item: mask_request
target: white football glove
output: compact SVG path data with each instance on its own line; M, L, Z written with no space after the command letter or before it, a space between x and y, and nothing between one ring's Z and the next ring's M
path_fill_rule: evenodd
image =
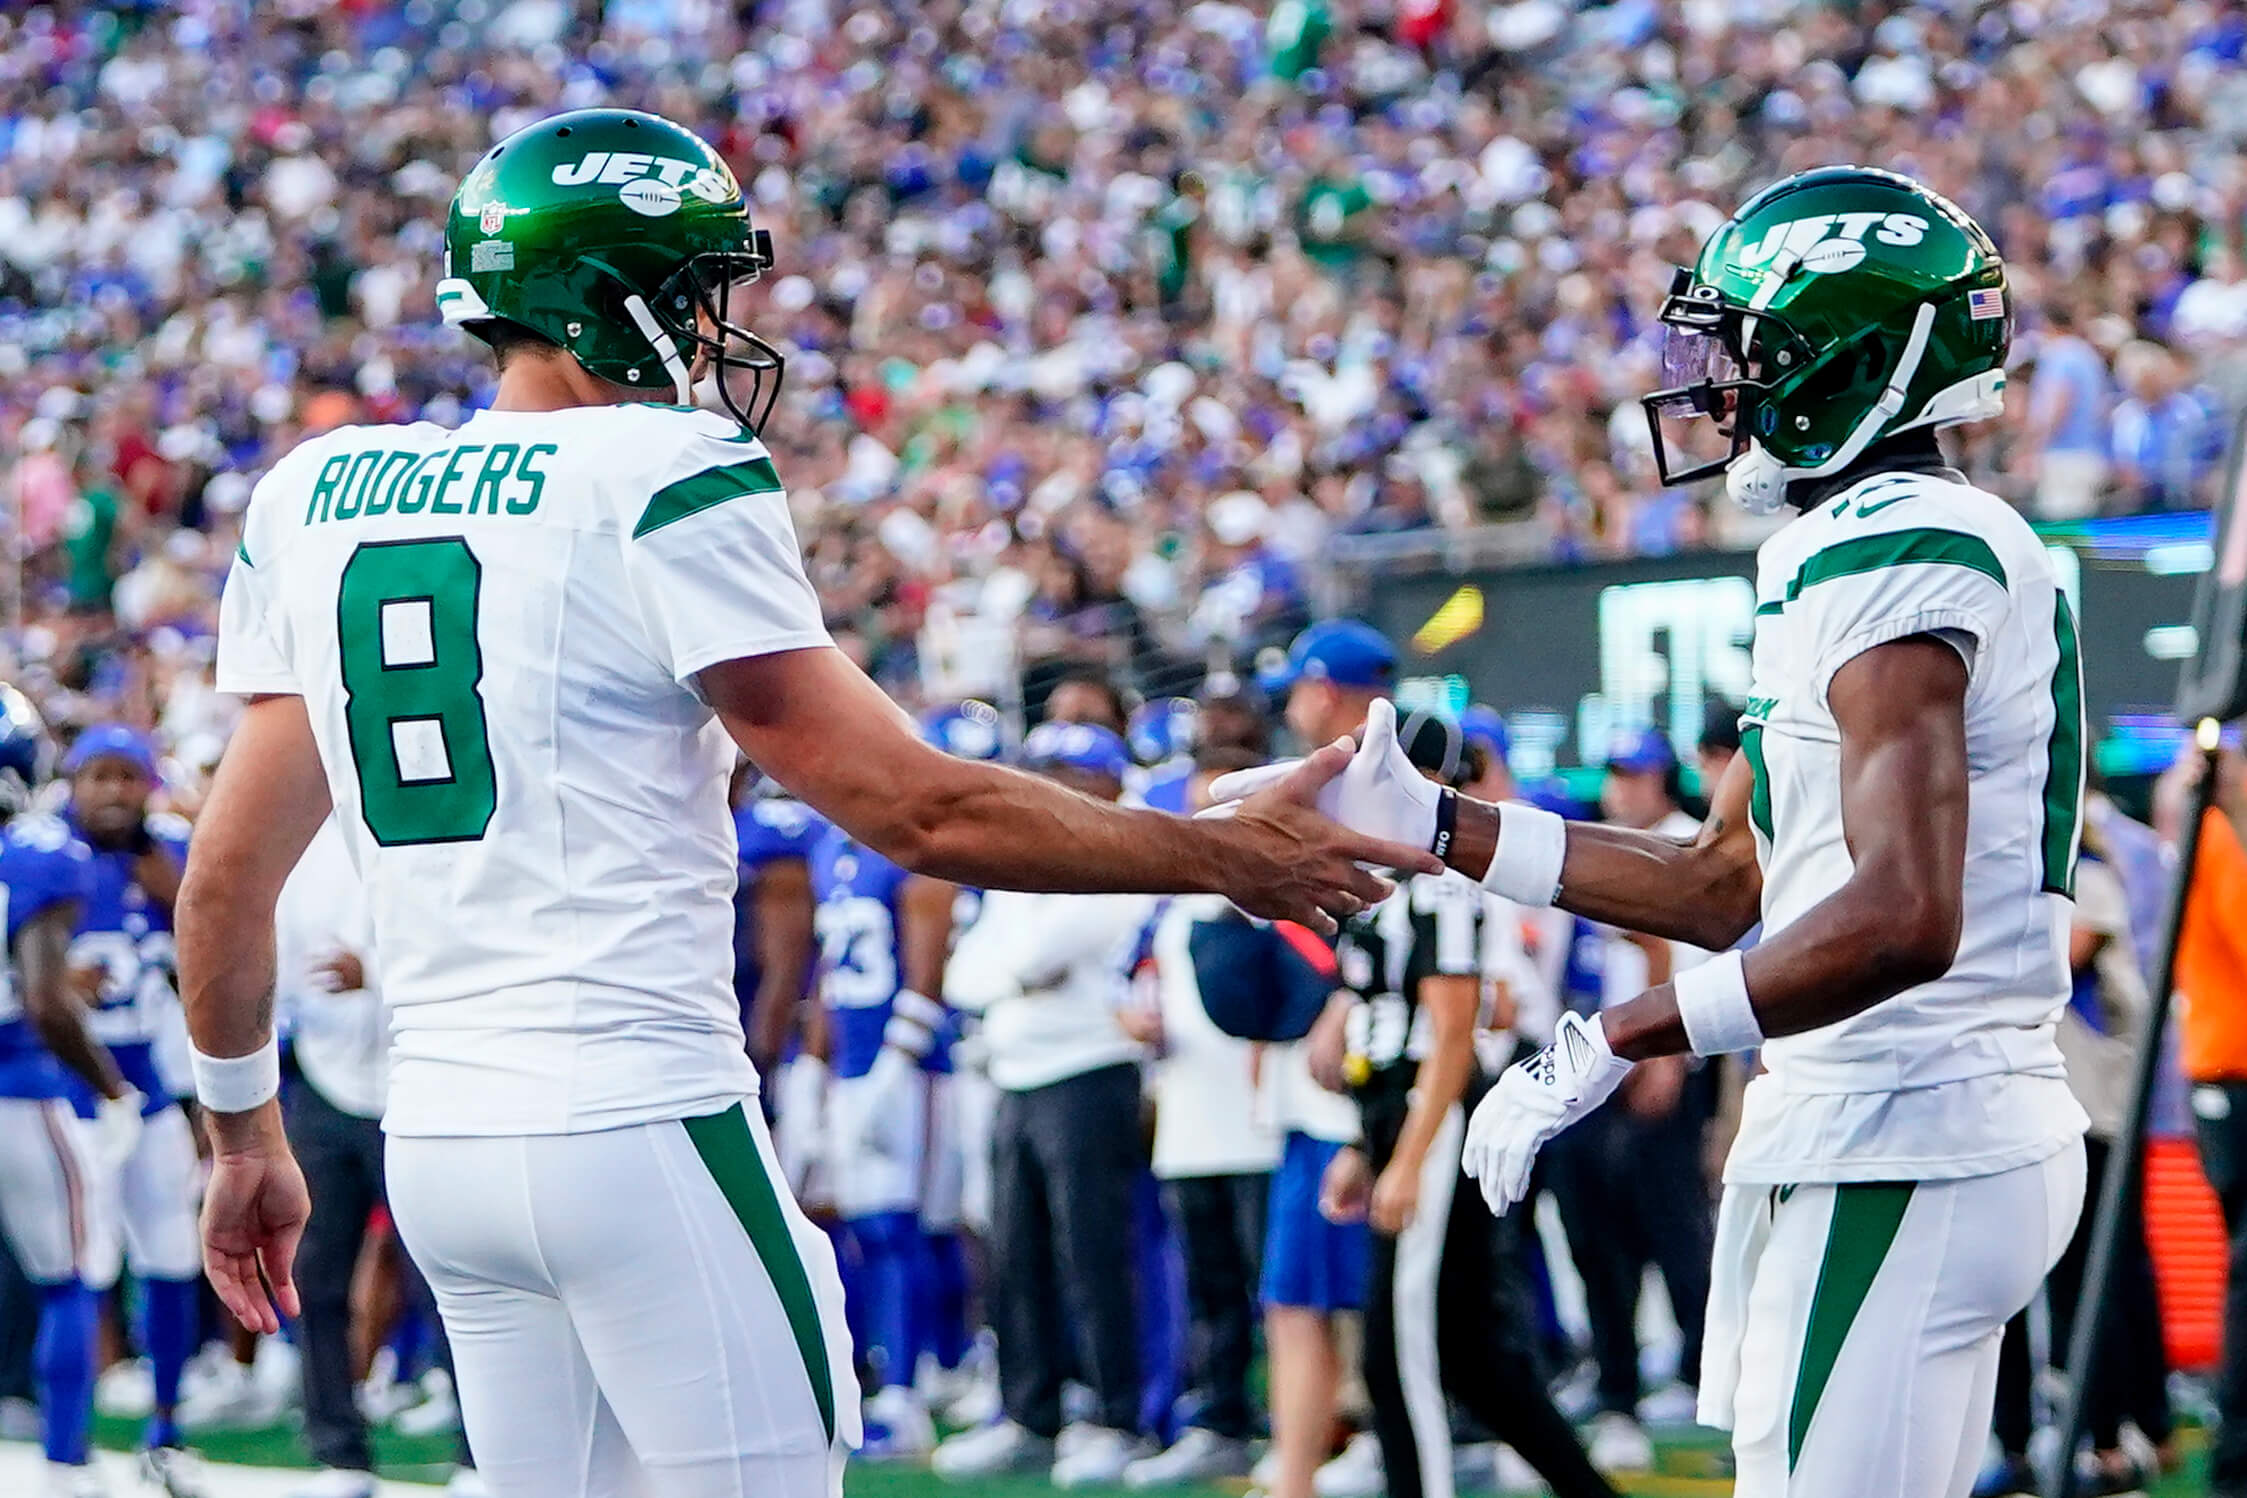
M814 1172L825 1164L829 1145L829 1070L822 1059L803 1054L781 1067L775 1080L776 1124L774 1130L776 1150L787 1185L800 1200L810 1194Z
M1384 698L1373 701L1354 756L1345 770L1318 791L1317 810L1336 823L1358 833L1422 848L1432 848L1436 839L1441 788L1412 765L1397 739L1397 721L1394 703ZM1230 816L1241 800L1286 778L1302 761L1290 760L1219 776L1210 785L1211 804L1202 816Z
M1475 1110L1467 1130L1462 1162L1466 1175L1479 1182L1492 1214L1502 1215L1526 1194L1536 1154L1547 1141L1597 1108L1612 1094L1633 1065L1613 1055L1598 1019L1570 1013L1561 1017L1553 1044L1508 1068Z
M120 1097L113 1099L98 1099L93 1124L94 1149L99 1159L111 1170L119 1169L131 1158L136 1149L143 1130L144 1094L128 1086Z
M855 1138L841 1140L843 1147L857 1154L869 1154L893 1161L905 1160L913 1145L913 1120L923 1107L923 1073L917 1060L893 1045L882 1045L866 1076L864 1106L853 1121Z

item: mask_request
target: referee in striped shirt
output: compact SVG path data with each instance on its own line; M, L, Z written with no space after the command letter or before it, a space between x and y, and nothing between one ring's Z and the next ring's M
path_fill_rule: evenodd
M1509 1237L1517 1219L1493 1219L1460 1171L1464 1117L1491 1084L1476 1060L1473 1039L1485 973L1507 969L1505 943L1520 939L1504 908L1466 877L1448 873L1413 877L1381 905L1346 924L1335 945L1341 985L1352 995L1345 1074L1361 1110L1364 1143L1341 1151L1327 1172L1321 1210L1336 1221L1369 1217L1376 1234L1366 1305L1364 1369L1391 1498L1454 1498L1449 1399L1455 1401L1538 1470L1558 1498L1609 1498L1614 1491L1591 1465L1572 1428L1552 1403L1533 1346L1533 1322ZM1423 773L1454 786L1476 778L1477 768L1456 722L1417 712L1402 725L1399 742Z

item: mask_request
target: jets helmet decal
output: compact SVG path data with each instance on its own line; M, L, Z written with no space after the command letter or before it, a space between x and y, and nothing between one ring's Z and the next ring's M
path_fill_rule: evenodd
M1678 271L1662 308L1664 388L1643 398L1663 483L1688 483L1724 474L1730 496L1753 511L1776 510L1789 483L1839 473L1876 441L1901 432L1993 418L2002 408L2011 308L2003 264L1989 235L1948 199L1899 174L1858 166L1801 172L1756 194L1708 239L1692 269Z
M453 201L446 228L446 270L436 298L443 319L488 339L501 324L515 324L569 352L593 374L658 398L691 405L698 376L710 377L727 412L750 429L763 426L777 397L785 363L779 350L741 324L732 306L739 289L772 267L770 234L752 226L742 190L724 159L692 132L658 116L617 109L589 109L558 115L523 128L496 146L466 175Z

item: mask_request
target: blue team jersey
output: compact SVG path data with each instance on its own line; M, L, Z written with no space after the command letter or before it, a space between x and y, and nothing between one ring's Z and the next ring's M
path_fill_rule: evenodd
M13 965L17 939L25 925L60 902L89 900L92 889L92 855L60 819L46 816L18 816L0 831L0 928L4 928L5 946L0 951L0 1097L47 1099L70 1097L70 1080L60 1063L49 1053L26 1018Z
M805 804L785 797L756 796L734 811L740 883L745 892L752 888L760 872L771 865L791 861L807 861L829 824ZM739 907L736 934L735 988L745 1034L752 1029L754 1002L762 981L754 908L746 903Z
M94 846L72 817L71 829L91 850L92 886L70 947L71 966L103 968L104 981L88 1023L90 1031L109 1048L125 1080L144 1095L149 1113L160 1111L171 1098L154 1062L153 1044L177 1002L175 954L171 913L143 889L134 874L136 854ZM149 817L149 834L183 869L187 854L187 824L174 816ZM81 1111L90 1114L94 1101L91 1091L74 1080L74 1097Z
M795 800L777 797L755 797L734 812L740 865L744 876L752 873L770 862L808 859L830 825L812 809Z
M829 1067L835 1076L849 1079L869 1072L878 1053L902 978L899 904L908 873L890 860L854 842L839 828L829 828L812 854L811 871L819 942L822 999L831 1014ZM949 1056L941 1038L925 1063L933 1070L949 1070Z

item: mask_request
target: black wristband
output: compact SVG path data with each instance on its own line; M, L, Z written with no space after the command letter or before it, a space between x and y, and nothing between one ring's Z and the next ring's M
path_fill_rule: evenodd
M1447 787L1440 790L1437 810L1436 831L1430 851L1440 859L1446 859L1455 834L1458 815L1458 793Z

